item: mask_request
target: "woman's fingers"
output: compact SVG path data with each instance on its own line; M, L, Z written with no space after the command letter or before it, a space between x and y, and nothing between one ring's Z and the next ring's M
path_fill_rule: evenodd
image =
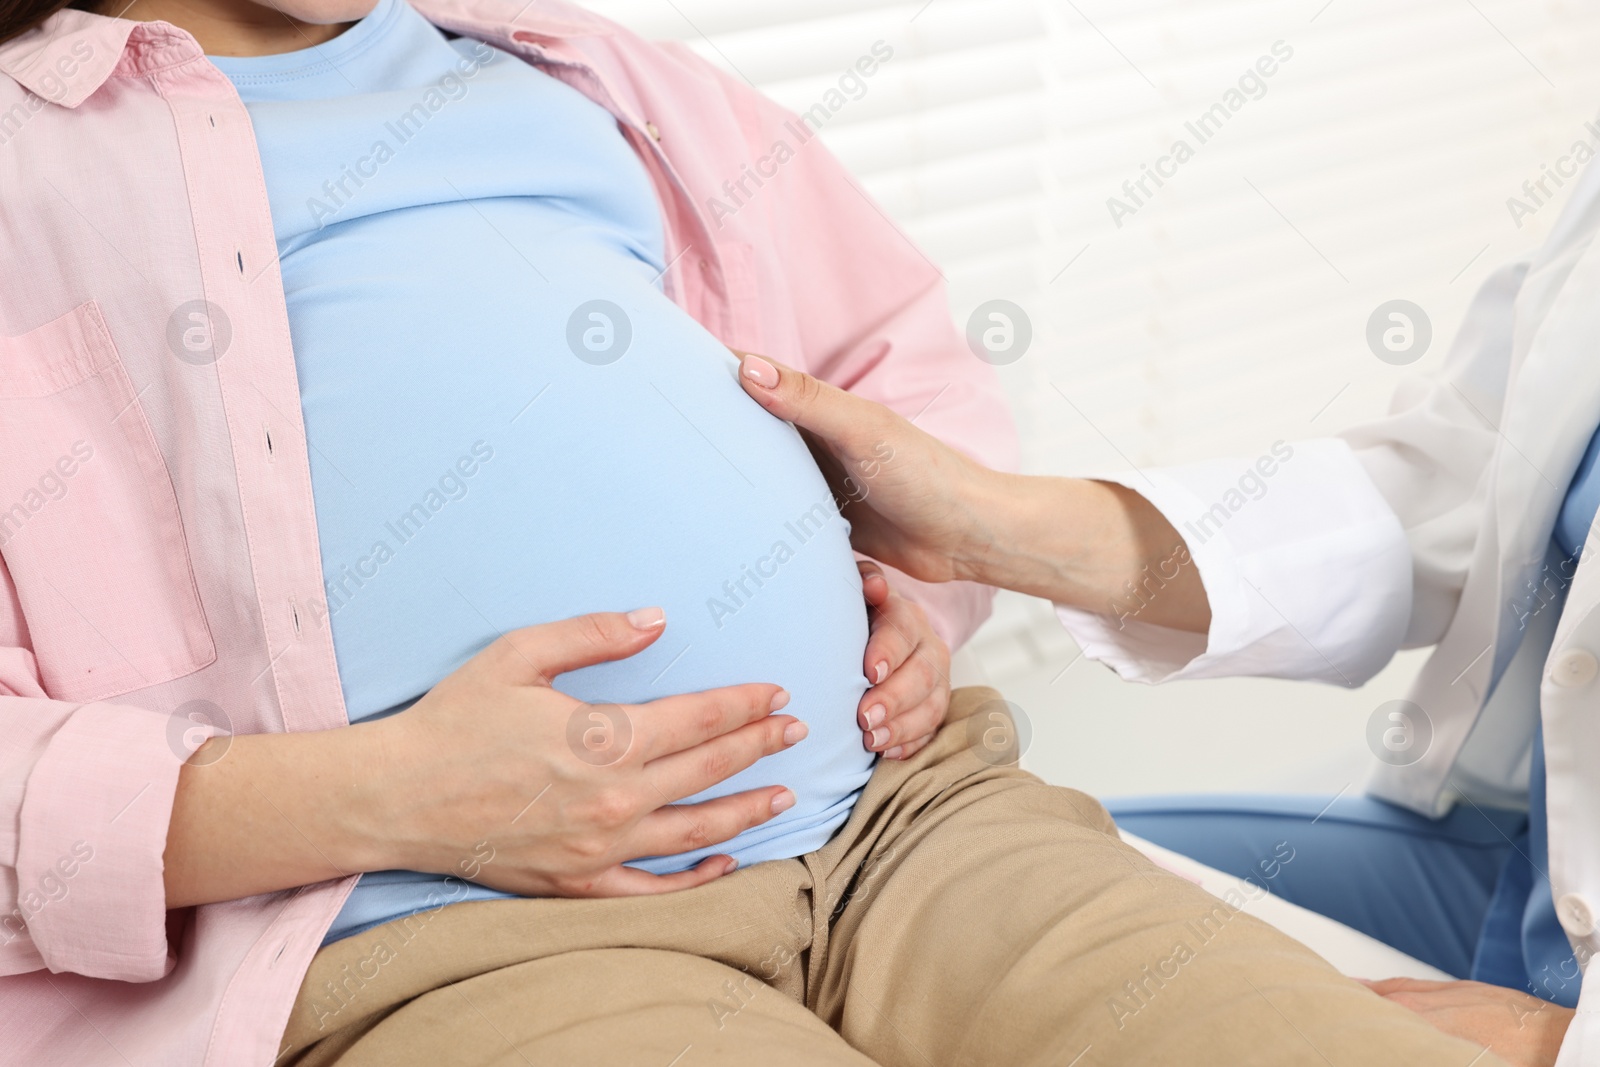
M935 733L943 721L948 710L948 690L940 686L925 699L907 710L886 720L885 724L874 729L867 738L867 748L887 755L890 751ZM899 758L906 753L901 753L891 758Z
M903 758L915 752L937 731L949 707L949 653L920 607L903 598L890 595L876 606L863 667L871 685L858 704L858 724L863 731L865 747L891 758ZM880 568L870 560L859 562L864 587L880 581L887 587Z
M667 875L657 875L618 864L594 877L566 882L558 887L563 897L611 897L652 895L694 888L722 877L738 867L727 854L709 857L689 870Z
M864 706L858 721L867 735L866 743L869 749L880 752L894 744L903 743L929 731L910 733L901 721L914 709L918 708L942 691L947 691L947 686L929 655L917 649L894 671L884 683L873 688L863 700Z
M880 610L876 612L864 657L864 672L870 684L875 688L884 685L912 656L918 640L908 630ZM869 706L875 700L881 700L881 695L870 690L863 701L863 707Z
M935 735L931 733L923 737L902 746L895 746L883 752L883 758L891 760L902 760L909 759L932 741Z
M795 794L784 786L770 786L691 805L670 805L658 809L641 820L621 844L625 854L632 856L673 855L699 850L731 839L740 833L766 822L795 804Z
M662 698L636 709L628 715L630 724L639 735L635 748L641 761L648 763L677 753L687 752L715 738L721 737L752 723L761 721L789 704L789 694L779 686L767 684L749 684Z
M861 576L864 596L868 604L876 608L881 608L888 604L892 592L887 579L879 565L870 560L858 560L858 570Z
M688 749L661 757L647 764L642 773L660 803L665 804L691 796L717 785L766 757L790 748L804 739L808 732L806 725L792 716L773 715Z
M646 608L627 613L595 613L510 631L493 642L474 658L474 665L487 670L497 679L508 684L548 686L557 675L592 665L631 657L653 643L665 629L665 615L661 608Z

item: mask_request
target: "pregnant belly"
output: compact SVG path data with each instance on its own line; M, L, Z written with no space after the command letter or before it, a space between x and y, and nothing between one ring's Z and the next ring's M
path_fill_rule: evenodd
M638 863L659 873L686 868L710 852L729 851L745 863L802 854L820 846L845 819L873 764L855 724L867 624L847 528L799 434L752 403L736 383L734 357L646 281L612 271L542 287L513 311L474 292L406 292L404 267L375 284L392 303L449 301L450 316L401 314L355 340L311 309L295 318L297 351L328 354L301 374L333 637L352 719L411 702L505 630L589 612L661 605L669 622L657 644L634 658L563 675L555 687L592 704L639 703L656 697L751 681L782 684L811 732L805 743L755 765L695 800L778 782L796 791L796 806L725 847ZM624 355L610 363L579 358L567 341L570 311L599 298L622 310L632 337ZM363 351L384 352L388 373L376 373Z

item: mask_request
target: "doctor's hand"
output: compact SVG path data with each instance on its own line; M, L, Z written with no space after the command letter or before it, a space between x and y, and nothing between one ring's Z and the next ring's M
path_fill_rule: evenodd
M845 512L852 525L852 541L859 551L925 581L938 582L962 578L959 561L985 538L980 508L986 480L994 473L923 431L890 409L758 356L742 354L740 379L747 393L772 414L799 426L836 494L846 502Z
M894 761L909 758L931 741L948 712L950 696L950 652L921 607L893 592L880 567L871 561L858 562L869 610L871 630L863 667L871 686L858 704L858 719L866 748Z
M890 409L762 357L741 353L740 384L763 409L799 427L852 525L852 542L858 551L926 582L965 580L1018 591L1091 612L1199 633L1209 630L1212 615L1207 594L1184 539L1158 509L1141 494L1118 484L1084 479L1027 476L994 471L950 447Z
M372 724L369 746L379 763L377 800L355 805L375 852L360 867L460 875L463 857L490 855L467 872L473 882L527 896L602 897L659 893L702 885L733 870L732 857L713 854L688 871L661 877L622 865L637 858L699 851L767 821L794 804L793 792L775 784L691 805L678 803L803 740L807 728L793 716L774 714L788 703L788 694L775 684L749 684L659 699L643 705L589 705L550 688L555 677L593 664L630 658L655 642L667 625L660 609L594 614L508 632L402 712Z
M1575 1012L1516 990L1470 981L1438 982L1400 978L1362 983L1387 999L1413 1010L1442 1032L1477 1043L1514 1067L1553 1067Z

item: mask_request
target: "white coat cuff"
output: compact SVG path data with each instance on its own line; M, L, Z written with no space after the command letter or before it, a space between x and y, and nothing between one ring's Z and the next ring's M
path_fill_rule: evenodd
M1132 594L1108 605L1106 615L1057 604L1057 615L1087 656L1107 664L1125 679L1152 683L1176 679L1252 675L1318 680L1351 686L1362 684L1388 662L1404 634L1411 607L1411 554L1401 523L1342 439L1321 439L1289 444L1280 443L1256 461L1233 459L1162 468L1105 478L1145 495L1184 538L1211 603L1212 624L1204 636L1140 621L1140 599ZM1144 602L1160 596L1159 575L1145 582Z

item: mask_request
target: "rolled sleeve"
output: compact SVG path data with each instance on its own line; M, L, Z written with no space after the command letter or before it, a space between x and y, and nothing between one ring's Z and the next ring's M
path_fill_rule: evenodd
M175 965L167 943L163 855L180 768L191 752L216 731L209 726L186 724L177 729L168 717L142 709L106 704L88 704L75 709L49 738L28 775L20 811L16 866L16 904L34 948L49 970L130 982L157 981Z
M1088 657L1105 663L1125 679L1146 682L1251 675L1322 681L1356 687L1381 670L1401 644L1412 609L1411 553L1401 522L1343 440L1321 439L1282 445L1266 476L1256 461L1234 459L1156 469L1106 479L1145 495L1183 537L1206 591L1213 616L1209 632L1203 635L1157 626L1139 619L1139 598L1104 615L1057 604L1058 616ZM1144 602L1161 594L1158 586L1146 586Z

